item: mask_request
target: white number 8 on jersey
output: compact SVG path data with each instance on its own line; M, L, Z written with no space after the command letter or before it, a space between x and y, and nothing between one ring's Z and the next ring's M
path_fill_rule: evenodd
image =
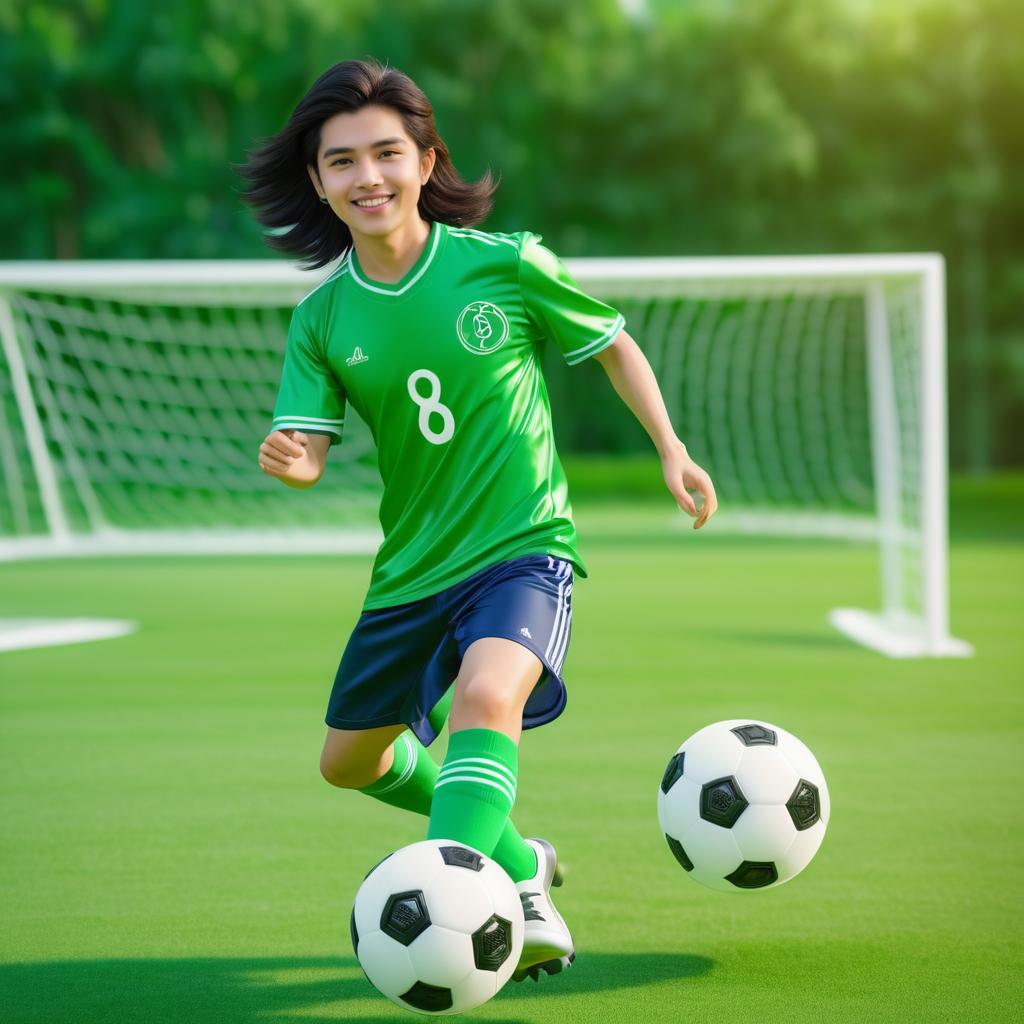
M436 374L426 369L419 369L410 375L407 382L408 391L412 400L420 409L418 423L420 431L429 442L439 445L448 442L454 435L455 423L452 411L445 405L439 401L441 389L440 381ZM433 412L440 415L443 422L443 429L440 433L432 430L430 424L430 417ZM427 380L431 387L430 394L425 397L419 394L416 385L421 378Z

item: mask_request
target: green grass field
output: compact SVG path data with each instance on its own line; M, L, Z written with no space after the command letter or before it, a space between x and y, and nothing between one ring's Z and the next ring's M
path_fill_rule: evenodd
M1024 876L1021 679L1024 662L1024 549L1019 481L960 485L953 493L952 629L978 648L974 660L898 662L856 647L831 631L825 616L833 605L877 606L876 557L868 547L822 542L770 542L664 529L664 509L578 501L578 524L592 577L574 589L574 627L567 665L568 709L555 724L524 734L516 822L522 833L550 837L569 869L557 903L574 933L579 958L571 971L538 983L511 984L472 1016L497 1022L715 1022L1016 1021L1022 1019L1021 965ZM424 837L426 821L322 782L317 767L327 692L368 583L369 558L154 559L18 564L1 567L0 616L106 616L136 619L141 629L128 638L0 655L0 1018L7 1023L243 1024L340 1020L357 1024L414 1019L375 994L353 958L348 937L349 904L366 870L389 851ZM675 864L657 827L656 790L668 758L686 736L713 720L751 716L775 722L802 738L817 755L831 787L832 819L820 854L800 877L775 891L729 895L702 889Z

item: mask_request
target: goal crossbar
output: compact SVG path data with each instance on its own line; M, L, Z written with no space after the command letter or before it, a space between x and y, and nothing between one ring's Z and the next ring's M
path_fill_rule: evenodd
M971 647L949 634L948 574L945 267L938 253L821 256L580 258L564 261L581 288L630 310L626 319L659 377L673 421L729 485L736 514L720 516L722 527L773 534L782 522L809 535L870 539L878 543L882 611L839 609L831 616L837 629L892 656L969 655ZM368 513L377 485L368 435L346 425L346 466L313 522L300 531L288 527L287 500L254 482L245 447L263 435L283 347L283 316L335 269L308 272L283 261L0 261L0 333L4 403L0 408L0 467L9 502L0 512L0 559L121 553L215 553L373 550L380 534ZM219 456L232 470L219 479L210 466L188 466L190 447L213 424L229 420L238 437ZM791 485L784 509L760 506L757 487L781 469ZM111 443L103 422L113 414L130 445L97 461L87 445ZM341 487L357 491L365 501L350 502ZM351 517L337 513L342 504L359 508ZM216 402L204 393L214 384L221 387ZM162 474L147 473L155 458L166 471Z

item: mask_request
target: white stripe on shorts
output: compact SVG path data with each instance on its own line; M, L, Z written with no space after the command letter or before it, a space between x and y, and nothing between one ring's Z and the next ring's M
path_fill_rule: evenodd
M553 666L560 675L570 636L572 619L571 596L573 588L571 578L565 592L565 600L566 614L563 621L560 644L556 647L553 656Z
M558 649L564 650L567 639L566 630L571 614L567 600L567 594L571 594L572 584L571 563L556 559L557 571L556 575L560 577L557 599L558 605L551 633L545 651L545 658L549 661L556 672L560 673L560 665L558 661Z

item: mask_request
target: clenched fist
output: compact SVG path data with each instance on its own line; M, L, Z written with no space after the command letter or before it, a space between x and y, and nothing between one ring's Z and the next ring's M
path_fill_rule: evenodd
M258 463L263 472L286 482L302 485L315 483L321 476L321 460L312 456L310 445L311 439L308 435L296 429L276 430L269 434L260 445Z

